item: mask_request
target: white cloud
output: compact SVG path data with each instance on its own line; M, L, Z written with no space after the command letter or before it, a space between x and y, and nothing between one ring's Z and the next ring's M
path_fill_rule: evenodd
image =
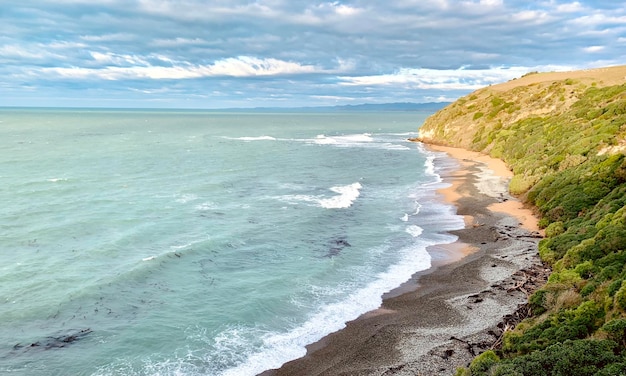
M87 45L84 43L77 42L63 41L54 41L48 44L41 44L39 45L43 48L48 48L57 50L72 49L81 49L86 47Z
M66 57L63 50L82 47L78 47L79 44L53 42L49 44L31 44L25 43L21 45L10 44L0 45L0 62L4 59L23 59L25 64L31 63L37 60L65 60Z
M204 67L201 70L205 72L210 76L226 76L239 77L262 76L292 74L313 73L319 70L315 67L310 65L302 65L298 63L284 61L270 58L262 59L245 56L225 59L215 62L212 66Z
M519 12L518 12L511 15L511 20L519 22L528 22L530 21L535 24L544 23L554 19L555 18L545 11L535 10L524 10Z
M573 19L570 22L577 25L584 26L597 26L602 25L606 26L607 24L616 25L622 25L626 24L626 16L620 16L610 15L602 13L595 13L595 14L583 16Z
M92 79L97 78L107 80L134 79L188 79L206 77L246 77L286 75L312 73L320 71L317 67L310 65L303 65L298 63L269 58L263 59L245 56L234 58L229 58L217 61L210 65L198 65L176 62L177 65L165 67L149 65L144 59L134 56L96 53L92 52L92 56L100 63L123 64L145 64L140 66L107 66L103 68L66 67L43 68L39 71L45 74L55 74L60 77L76 79Z
M570 3L558 4L555 8L557 12L562 13L571 13L580 12L584 10L585 9L580 2L576 1L577 2Z
M124 41L130 41L134 39L134 35L127 33L111 33L113 34L95 35L81 35L79 38L82 40L90 42L101 42Z
M547 67L535 68L523 67L515 67L513 68L494 68L482 70L476 69L462 69L450 70L418 69L404 68L393 74L387 74L371 76L360 76L354 77L346 76L340 77L340 85L353 86L399 86L428 90L432 89L441 90L474 90L492 84L500 83L519 77L528 72L538 70L545 71ZM547 70L567 70L572 69L569 67L551 67Z
M499 6L503 5L503 1L501 0L480 0L480 4L486 6Z
M480 0L477 2L473 0L465 0L467 1L463 1L463 5L470 6L491 7L498 7L503 5L503 1L501 0Z
M148 65L147 61L140 57L135 55L121 55L110 53L90 52L93 59L100 64L109 65L131 65L129 66L138 65Z
M279 8L264 4L266 1L241 2L237 5L237 1L213 1L209 2L194 0L181 1L177 0L138 0L138 5L142 12L164 16L168 18L182 20L207 20L222 21L231 17L253 17L276 18L281 15Z
M605 48L605 46L587 46L589 47L584 47L583 50L588 53L594 53L603 51Z
M292 11L279 14L281 21L298 25L316 26L323 25L328 25L330 29L341 29L358 26L353 24L343 24L343 22L356 19L359 16L365 13L364 9L342 4L338 2L325 2L299 9L292 10Z
M335 13L342 16L352 16L362 12L362 9L361 9L354 7L349 6L344 4L340 4L339 2L334 2L332 3L328 3L328 6L332 8Z
M425 96L423 99L424 102L452 102L457 99L459 98L451 96L439 95L441 96Z
M356 68L357 64L355 60L351 59L347 59L337 58L337 67L331 71L334 73L345 73L353 71Z
M4 45L0 47L0 56L6 57L16 57L28 59L39 59L44 57L46 55L40 51L35 51L18 46L14 45Z
M339 96L329 95L311 95L311 98L318 99L333 100L337 101L338 100L349 100L352 98L348 97Z
M178 38L166 39L157 39L152 42L153 45L159 47L177 47L195 45L200 45L207 44L207 41L200 38L188 38L176 37Z

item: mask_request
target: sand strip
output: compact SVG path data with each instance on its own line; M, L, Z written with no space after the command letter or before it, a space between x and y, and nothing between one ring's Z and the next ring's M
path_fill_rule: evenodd
M404 289L403 293L386 296L380 309L370 312L347 324L346 328L330 335L307 347L307 355L284 365L278 370L267 371L262 375L452 375L457 367L467 365L475 355L489 348L501 335L514 313L523 312L528 293L544 282L547 272L539 260L536 246L541 235L534 230L532 215L514 198L508 195L506 187L511 173L502 162L477 153L456 149L429 146L431 150L444 151L461 162L461 168L443 177L452 187L441 191L442 197L456 206L458 214L465 216L467 228L452 232L460 238L456 244L429 247L429 252L435 256L432 269L417 274L409 283L415 286L411 289Z
M463 149L436 145L429 145L428 149L444 152L458 160L465 166L469 163L477 162L483 164L483 168L487 167L485 173L488 176L491 172L492 177L487 177L486 181L501 179L494 182L495 185L503 188L507 187L508 181L513 175L507 165L501 160L490 157L484 154ZM524 206L519 200L513 199L500 200L489 206L489 210L505 213L515 217L520 221L522 226L528 230L543 233L538 226L538 219L534 214L530 208ZM458 197L445 195L446 201L456 203ZM501 188L494 192L482 192L498 198ZM508 197L507 189L501 197L504 198Z

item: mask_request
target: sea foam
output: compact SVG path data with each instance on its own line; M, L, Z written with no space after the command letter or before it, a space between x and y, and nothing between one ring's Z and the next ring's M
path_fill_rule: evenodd
M407 227L405 231L412 236L417 238L418 237L423 233L423 229L420 227L416 225L411 225Z
M301 194L280 196L279 199L290 203L309 202L321 207L328 209L341 209L350 207L360 195L360 191L363 186L358 182L356 182L351 184L342 186L336 186L329 188L329 190L338 194L331 197L326 197L319 195L311 195Z
M317 135L313 142L317 144L325 145L332 144L332 145L348 147L353 146L359 146L360 144L373 142L374 140L371 134L364 133L366 134L355 134L349 135L335 136Z
M236 140L247 141L272 141L277 139L275 137L267 136L259 136L257 137L244 137L232 138Z
M427 243L417 241L413 247L408 247L402 250L402 260L397 264L390 266L387 270L376 275L376 279L362 288L358 289L341 301L323 306L305 322L301 325L283 333L270 332L262 336L262 347L250 351L246 360L237 366L223 372L220 376L233 376L254 375L269 369L277 368L288 361L304 356L306 352L306 346L319 340L328 334L344 328L346 322L353 320L364 313L378 308L382 303L382 295L406 282L415 272L428 269L431 265L431 257L426 250Z
M319 202L322 207L330 209L335 208L346 208L350 207L353 203L360 195L360 191L363 185L357 182L352 184L344 186L338 186L330 188L330 190L339 194L331 198L325 199L320 200Z

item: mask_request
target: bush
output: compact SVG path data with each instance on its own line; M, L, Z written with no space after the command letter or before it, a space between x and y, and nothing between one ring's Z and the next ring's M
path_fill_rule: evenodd
M493 376L524 376L524 374L523 374L516 369L514 365L510 364L496 364L490 371L490 375Z
M489 350L484 352L479 355L471 362L470 366L471 376L487 376L487 373L491 367L500 361L500 358L491 350Z
M595 273L596 272L596 268L592 262L592 261L588 260L584 262L577 265L574 269L574 270L581 278L588 279L592 277Z
M548 292L540 289L536 291L530 296L529 300L529 304L532 314L536 316L541 314L547 311L546 304L546 296Z
M622 359L614 353L616 345L613 341L603 340L580 340L576 341L568 341L548 347L547 349L517 358L512 361L515 370L525 376L543 376L547 375L558 376L591 376L608 366L614 363L619 363Z
M626 281L622 281L619 289L615 294L614 301L617 307L622 310L626 310Z
M614 297L616 294L620 289L621 288L624 281L622 279L618 279L614 281L608 286L607 293L607 295L610 297Z
M558 283L571 286L575 286L579 282L582 280L579 274L572 270L567 269L560 272L553 272L549 277L549 282L554 283Z
M610 364L605 367L595 375L598 376L609 376L626 375L626 361L622 360L622 362L621 362Z
M545 229L545 233L546 237L553 237L561 234L565 231L563 222L562 221L559 221L552 223Z
M608 322L602 326L602 330L607 333L607 337L612 340L619 344L624 348L626 348L626 319L615 319Z
M597 287L598 286L594 283L588 283L581 289L580 293L581 297L585 298L587 297L591 294L596 291Z

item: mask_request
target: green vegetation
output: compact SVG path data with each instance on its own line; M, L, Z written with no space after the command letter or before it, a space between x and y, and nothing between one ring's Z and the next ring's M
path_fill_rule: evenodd
M533 375L550 376L576 376L599 375L606 376L623 375L626 371L626 363L615 342L608 340L581 340L575 341L567 340L547 347L543 350L538 351L509 360L503 361L491 350L492 355L487 362L479 356L471 363L469 375L476 376L516 375L523 376ZM462 375L468 375L467 370L456 373Z
M547 284L533 294L528 301L533 315L505 334L502 348L484 353L475 359L469 368L459 370L458 375L613 375L626 374L626 155L626 97L626 84L607 87L586 86L569 79L551 84L534 99L554 106L556 110L505 118L500 115L506 111L517 116L520 106L501 96L483 97L484 118L482 112L475 112L473 133L469 145L448 133L446 140L454 140L453 144L485 152L506 162L515 173L509 189L537 209L546 236L539 244L540 257L554 269ZM558 102L572 101L559 109ZM553 96L556 102L541 99Z

